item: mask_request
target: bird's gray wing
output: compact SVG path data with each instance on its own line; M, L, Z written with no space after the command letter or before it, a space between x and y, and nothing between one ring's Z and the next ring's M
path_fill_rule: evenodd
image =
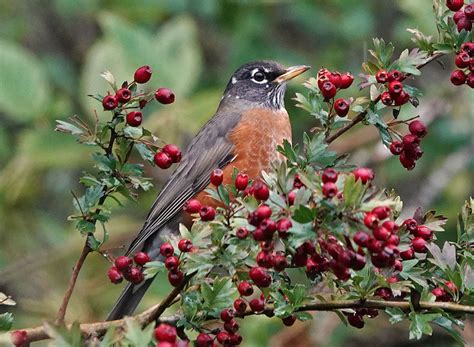
M176 213L180 212L185 202L204 189L210 182L210 175L214 169L224 167L234 159L234 145L228 140L227 136L237 124L240 119L240 113L230 109L219 109L215 116L205 124L190 144L181 162L174 173L170 177L155 201L142 228L128 249L127 255L132 253L145 241L152 235L159 231Z

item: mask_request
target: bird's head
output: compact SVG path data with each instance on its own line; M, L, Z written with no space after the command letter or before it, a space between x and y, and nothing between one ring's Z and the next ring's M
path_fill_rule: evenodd
M249 102L276 109L284 108L284 96L286 89L286 82L308 70L311 67L303 65L294 66L287 68L277 62L269 61L257 61L245 64L238 68L232 76L227 86L223 96L224 99L237 100L241 99Z

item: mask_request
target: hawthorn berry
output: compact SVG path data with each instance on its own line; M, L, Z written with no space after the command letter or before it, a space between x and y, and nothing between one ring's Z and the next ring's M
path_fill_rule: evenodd
M167 270L174 272L174 271L178 270L179 264L180 263L178 257L174 256L171 256L166 258L164 263Z
M293 190L288 193L287 201L288 199L288 205L292 206L293 204L294 206L296 195L296 190Z
M273 257L271 253L263 251L262 251L258 253L256 257L256 261L259 266L266 268L271 268L273 265Z
M156 165L162 169L166 169L170 167L172 165L173 161L171 157L165 153L161 151L159 152L157 152L154 156L154 161Z
M119 270L118 271L117 267L114 266L110 268L107 273L109 279L111 283L116 284L120 283L123 281L123 277Z
M244 227L239 227L236 231L236 237L240 239L244 239L248 237L249 233L248 229Z
M143 119L142 112L138 111L132 111L126 115L126 120L127 124L133 127L137 127L141 125Z
M144 252L139 252L134 256L134 260L137 265L143 266L150 261L150 258L148 254Z
M181 151L179 147L173 144L167 144L162 148L162 152L163 152L166 154L171 158L173 163L177 163L181 161L182 155Z
M202 206L202 205L199 200L195 199L190 199L185 203L183 207L184 211L185 211L190 214L198 213L200 210Z
M197 347L213 347L214 343L214 339L208 334L204 333L200 333L197 337L195 342Z
M267 218L260 223L259 227L264 233L266 239L272 239L273 235L273 234L276 230L276 223L272 220Z
M322 191L323 195L327 198L331 198L335 196L338 192L338 189L336 184L332 182L327 182L323 184Z
M342 89L346 89L350 87L352 84L354 80L354 79L353 75L349 72L344 72L346 73L341 74L340 84L340 88Z
M414 251L419 253L423 253L427 252L426 244L426 240L420 237L416 237L411 240L412 247Z
M384 300L389 300L393 297L393 293L391 289L386 287L381 287L383 288L379 288L374 292L374 296L378 296L382 298Z
M181 239L178 243L178 249L182 252L187 252L191 251L191 250L193 246L192 242L188 239Z
M445 298L447 293L446 292L443 287L436 287L430 292L436 297L436 301L444 301L444 297Z
M399 228L399 227L394 221L388 220L381 225L392 233L394 233L398 232Z
M473 21L474 19L474 4L469 4L464 7L464 13L467 19Z
M461 9L464 4L464 0L446 0L446 6L452 11L457 11Z
M236 177L235 179L235 183L234 183L237 190L242 191L246 189L248 185L249 179L248 175L244 173L239 172Z
M341 74L338 72L331 72L327 74L326 75L331 83L336 87L334 88L340 88L341 84Z
M263 182L259 181L255 181L253 185L253 193L254 197L258 200L263 201L267 200L269 197L269 190L268 188Z
M403 266L401 261L397 259L398 260L395 260L393 267L394 271L402 272L401 271L403 270Z
M273 268L278 272L284 271L288 266L288 261L285 255L281 254L278 254L273 257Z
M291 326L295 323L296 319L297 318L293 315L289 315L291 316L288 316L282 319L283 324L286 326Z
M334 109L338 116L343 117L344 117L348 114L349 110L349 104L345 99L341 98L340 98L336 100L334 104Z
M460 53L456 55L455 61L455 65L459 68L461 69L469 67L470 59L470 55L466 52L460 52Z
M364 247L366 247L370 237L366 232L362 231L357 231L353 238L355 243L359 246Z
M453 15L453 19L456 24L458 23L460 19L464 17L465 18L466 16L463 10L459 10Z
M401 141L395 140L390 144L390 146L389 148L391 153L395 155L399 155L403 150L403 144Z
M389 92L383 92L380 97L383 104L387 106L391 106L393 103L393 99Z
M331 99L336 95L337 91L336 87L333 82L327 81L323 83L321 89L320 87L321 93L325 99Z
M263 288L268 287L271 283L271 277L268 273L266 269L258 266L259 267L254 267L250 269L249 274L250 279L259 287Z
M466 16L464 17L460 17L456 25L458 32L461 32L462 30L471 31L473 26L471 19L470 21Z
M168 280L171 285L175 287L179 286L182 282L184 278L184 273L180 271L175 271L177 272L169 272L168 275Z
M103 98L102 103L104 110L111 110L115 109L118 105L118 98L114 95L107 95Z
M366 248L372 253L376 253L381 251L382 249L382 242L374 238L369 238Z
M335 183L336 182L338 178L338 174L336 170L332 168L328 168L324 170L321 177L323 183L331 182Z
M410 260L414 258L415 254L413 249L411 248L410 248L406 250L401 252L400 255L400 257L404 260Z
M465 83L466 81L466 76L462 70L454 70L451 74L450 79L453 85L461 85Z
M124 272L128 270L132 265L132 259L125 256L120 256L115 259L115 266L120 272Z
M159 341L164 341L174 343L176 340L177 336L177 332L175 327L167 324L161 323L154 331L155 338Z
M124 277L129 281L134 284L138 284L142 282L144 280L144 276L142 272L139 268L135 267L131 267L124 275Z
M221 185L223 181L224 175L224 174L223 170L219 169L215 169L211 174L210 178L211 184L212 184L217 187Z
M148 82L150 79L152 74L152 70L150 66L146 65L137 69L134 74L134 81L137 83L142 84Z
M388 218L390 215L390 208L387 206L378 206L374 208L373 208L371 212L376 215L379 220L382 220Z
M235 319L231 319L230 321L224 323L224 329L231 334L232 334L236 333L239 329L239 326L236 320Z
M386 243L390 245L395 245L395 246L399 245L400 241L400 237L399 236L395 234L391 234Z
M236 312L240 313L244 313L247 307L247 304L243 299L239 298L235 300L234 301L233 305Z
M202 221L210 221L214 220L216 213L216 211L213 207L209 206L202 206L200 210L199 209L199 214Z
M349 324L359 329L362 329L364 326L364 321L362 316L358 314L350 314L347 318Z
M281 218L277 223L276 225L278 233L280 238L285 239L288 237L288 230L292 227L292 223L290 219L286 218Z
M255 213L258 219L262 220L267 218L271 217L272 212L271 208L267 205L265 204L261 204L255 211Z
M420 237L424 239L425 240L429 240L431 239L433 235L433 231L427 227L423 225L419 225L421 226L418 226L414 233L415 237Z
M374 237L378 240L382 241L386 241L389 239L390 235L390 233L386 228L382 227L377 227L373 232Z
M413 233L416 231L418 224L416 220L412 218L407 218L403 223L403 224L407 230L411 233Z
M224 309L220 312L220 319L224 322L228 322L232 320L234 318L235 314L233 310L228 308Z
M236 346L241 344L243 339L241 335L235 333L230 335L230 344Z
M466 83L470 88L474 88L474 72L470 72L472 73L469 73L466 79ZM471 60L473 59L472 57ZM474 64L473 65L474 67Z
M132 93L131 92L128 88L119 88L121 89L117 90L116 94L115 94L119 102L124 103L128 103L126 102L130 101Z
M15 330L17 331L13 331L10 336L11 341L14 346L22 346L26 344L28 339L27 332L24 330Z
M255 312L260 312L264 310L265 304L264 300L263 300L259 298L253 298L249 303L250 309Z
M394 80L388 84L388 90L391 96L394 97L398 96L403 90L403 85L400 81Z
M370 168L357 168L352 172L355 177L356 181L360 179L363 184L365 184L369 181L373 180L375 176L373 172Z
M160 254L165 257L168 257L173 256L174 252L174 248L173 247L170 243L166 242L160 246Z
M403 167L408 170L411 170L415 168L415 160L411 158L406 155L406 152L402 152L399 157L399 160Z
M370 229L373 229L378 226L379 220L376 214L372 213L366 213L365 217L364 218L364 223L366 227Z
M411 134L415 135L416 137L421 138L427 135L428 131L426 126L422 121L418 120L413 120L415 121L410 122L409 126L409 130Z
M224 331L220 331L216 336L218 342L223 345L226 346L230 344L230 336L228 332Z
M155 99L159 102L163 104L170 104L174 102L175 100L175 96L173 92L170 89L166 88L160 88L155 91Z
M239 294L242 296L249 296L253 294L254 290L253 291L253 287L249 282L245 281L243 281L239 283L238 288Z
M453 282L449 281L447 281L446 280L445 285L448 289L449 290L453 293L455 293L457 291L457 287L456 286Z
M391 70L393 71L390 71L387 77L388 81L389 82L396 81L400 81L402 80L404 76L403 75L400 71L396 70Z
M386 71L384 70L379 70L376 74L376 76L375 76L378 83L386 83L388 80L388 75Z
M404 91L402 90L400 94L399 95L395 97L394 101L394 105L396 106L400 106L408 102L410 98L410 95Z

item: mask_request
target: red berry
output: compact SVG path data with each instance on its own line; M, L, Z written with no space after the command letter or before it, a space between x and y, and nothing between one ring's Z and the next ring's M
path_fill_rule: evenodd
M126 102L130 101L132 93L131 92L128 88L122 88L118 90L117 89L116 96L119 102L124 103L128 103Z
M402 92L397 96L394 99L394 104L395 106L399 106L403 105L409 101L410 99L410 95L404 91L400 91Z
M124 277L129 281L134 284L138 284L142 282L144 280L144 276L142 272L139 268L135 267L131 267L124 275Z
M403 224L410 233L414 233L416 231L418 224L416 220L412 218L407 218L403 223Z
M466 17L460 17L456 25L458 32L461 32L462 30L471 31L473 25L471 20L470 20Z
M295 176L293 180L293 188L298 189L304 187L305 187L305 186L301 180L300 176L298 174L296 175Z
M443 301L443 299L446 295L447 294L443 287L436 287L431 291L434 296L436 297L436 301Z
M10 338L13 345L17 347L26 345L28 339L27 332L24 330L16 330L11 333Z
M464 13L468 20L474 20L474 4L469 4L464 7Z
M358 231L354 236L353 238L355 243L359 246L364 247L366 247L370 237L369 236L366 232L362 231Z
M423 225L419 225L421 226L418 226L414 234L416 237L420 237L424 239L425 240L429 240L431 239L433 235L433 231L427 227Z
M405 153L406 152L402 152L399 157L399 160L403 167L408 170L411 170L415 168L415 160L411 158L408 157Z
M228 332L224 331L220 331L216 336L219 343L225 346L229 345L230 340L230 336Z
M395 246L399 245L400 241L400 237L399 236L395 234L391 234L387 241L385 242L388 244L394 245Z
M243 281L239 283L238 288L239 294L242 296L249 296L253 294L254 290L253 291L253 287L249 282L245 281Z
M346 89L350 87L352 84L354 80L354 78L352 74L348 72L341 74L340 84L340 88L342 89Z
M359 329L362 329L364 326L364 321L362 316L358 314L350 314L347 318L349 324Z
M391 96L389 92L383 92L380 97L383 104L387 106L391 106L393 103L393 98Z
M165 153L163 152L157 152L154 156L154 161L156 165L162 169L166 169L170 167L172 164L173 163L172 158Z
M199 209L199 214L202 221L210 221L214 220L216 213L216 211L213 207L209 206L202 206L200 210Z
M116 268L120 271L123 272L127 271L132 265L132 259L125 256L120 256L116 258L114 263L115 263Z
M345 99L341 98L340 98L336 100L334 104L334 109L338 116L343 117L344 117L348 114L349 110L349 104Z
M256 261L259 266L266 268L271 268L273 265L273 257L271 253L263 251L262 251L258 253L256 257Z
M371 212L376 215L379 220L382 220L388 218L390 215L390 208L387 206L380 206L373 208Z
M235 314L233 310L228 308L227 309L223 309L220 314L220 317L223 322L229 322L234 318Z
M328 168L324 170L321 177L323 183L331 182L335 183L336 182L338 178L338 174L336 170L332 168Z
M219 169L215 169L211 174L210 179L211 183L216 187L221 185L223 181L224 175L224 174L223 170Z
M382 226L388 230L392 233L394 233L398 232L399 228L399 226L393 221L388 220L383 223Z
M281 218L277 223L276 227L280 238L285 239L288 237L288 231L292 226L291 220L287 218Z
M325 68L322 68L318 70L317 77L320 78L321 76L325 76L325 75L329 74L329 70Z
M196 341L196 346L199 347L213 347L214 343L214 341L212 337L208 334L204 333L201 333L197 336Z
M297 318L293 315L289 315L291 316L288 316L282 319L283 324L286 326L291 326L295 323L296 319Z
M427 252L426 244L426 240L420 237L415 237L415 238L411 240L412 248L413 246L414 251L419 253L423 253Z
M392 298L393 294L391 289L386 287L381 287L383 288L379 288L375 291L374 296L378 296L382 298L384 300L389 300Z
M142 112L138 111L133 111L129 113L128 113L126 117L127 124L133 127L136 127L141 125L143 117L142 116Z
M152 70L150 66L145 65L137 69L134 74L134 80L136 83L140 83L140 84L148 82L150 79L152 74Z
M115 109L118 105L118 100L116 96L114 95L107 95L103 98L102 103L104 110L111 110Z
M388 75L386 71L384 70L379 70L376 74L376 76L375 76L378 83L386 83L388 79Z
M402 139L404 147L405 146L407 146L415 144L419 144L420 142L420 138L415 135L411 134L408 134L404 136L403 137Z
M182 252L187 252L191 251L191 250L193 246L192 242L188 239L181 239L178 243L178 249Z
M321 89L320 87L321 93L325 99L331 99L336 95L337 91L336 87L332 82L328 81L327 81L323 83Z
M162 152L166 153L171 159L172 159L173 163L177 163L181 161L182 155L181 151L179 147L173 144L167 144L162 148Z
M392 70L388 75L388 80L389 82L396 81L400 81L402 80L404 76L400 71L396 70Z
M277 254L273 259L273 265L274 269L278 272L284 271L288 266L288 262L287 257L281 254Z
M466 79L466 77L463 71L461 70L454 70L451 74L450 79L453 85L461 85L465 83Z
M168 279L170 284L175 287L179 286L182 282L184 278L184 276L183 272L179 271L175 271L177 272L169 272L168 275Z
M271 277L268 273L266 269L262 267L253 267L249 272L249 276L252 281L259 287L263 288L268 287L271 283Z
M410 133L418 137L419 138L426 136L427 132L427 128L425 124L422 121L418 120L413 120L409 125L409 129Z
M254 192L254 196L257 200L264 201L268 199L269 195L269 190L267 186L262 182L260 181L255 181L253 185Z
M114 266L108 270L107 274L111 283L116 284L121 283L123 279L123 277L119 270Z
M384 241L388 240L390 236L390 232L386 229L383 227L377 227L373 232L374 237L378 240L383 241Z
M403 269L403 265L401 261L397 259L398 260L395 260L393 267L394 271L401 272Z
M246 189L249 181L249 178L247 174L239 172L236 177L235 182L235 186L237 190L242 191Z
M446 6L452 11L457 11L462 8L462 7L464 4L464 0L446 0Z
M324 75L318 76L318 88L321 90L323 87L324 83L329 81L328 73Z
M472 58L474 55L474 42L466 42L462 44L461 47L460 46L462 52L467 52Z
M243 299L239 298L235 300L233 304L235 310L239 313L244 313L247 307L247 304Z
M410 260L414 258L415 254L414 255L414 250L411 248L410 248L406 250L401 252L400 255L400 257L404 260Z
M164 341L174 343L176 340L177 335L176 328L173 326L166 324L161 323L154 331L155 337L159 342Z
M199 200L195 199L190 199L184 204L183 208L186 212L191 214L198 213L200 210L202 206L202 205Z
M143 266L150 261L150 258L148 254L144 252L139 252L134 256L134 260L137 265Z
M391 96L395 98L397 96L403 91L403 84L399 81L396 80L391 82L388 85L388 90Z
M456 54L455 62L456 66L461 69L469 67L470 60L470 56L469 55L467 52L460 52L457 56Z
M292 206L293 204L294 206L296 195L296 190L293 190L288 193L288 205Z
M331 182L325 182L322 188L322 192L325 197L327 198L331 198L335 196L338 192L337 186L335 183Z
M365 217L364 218L364 223L368 229L373 229L378 226L379 220L375 214L373 213L366 213Z
M173 255L174 254L174 250L173 246L169 243L165 242L160 247L160 254L165 257L169 257Z
M234 319L233 319L229 321L224 323L224 329L231 334L232 334L236 333L239 329L239 326L236 320Z
M459 10L454 14L453 19L456 24L458 23L460 19L464 17L465 18L466 16L464 12L465 11Z
M446 287L453 293L457 291L457 287L456 286L453 282L449 281L446 281L445 284Z
M273 235L273 234L276 230L276 223L272 220L267 218L260 223L259 228L264 232L266 240L267 239L272 239Z
M474 88L474 72L471 72L467 77L466 81L467 85L471 88ZM472 58L471 59L472 61Z
M326 75L331 83L337 88L340 88L341 84L341 74L338 72L333 72L326 74Z
M255 211L257 218L261 220L272 217L271 216L272 212L271 208L267 205L265 204L263 204L259 206Z
M171 256L166 258L164 263L167 270L174 272L175 272L178 270L179 264L180 263L178 257L174 256Z
M394 140L390 145L389 150L390 148L391 153L395 155L399 155L403 150L403 143L400 141Z
M360 179L363 184L364 184L374 179L374 174L372 170L368 168L358 168L353 171L356 181Z
M159 102L163 104L170 104L174 102L175 100L175 96L173 92L170 89L166 88L160 88L155 91L155 99Z
M356 253L355 252L355 256L351 259L350 265L350 269L351 268L357 271L362 269L364 268L366 264L366 260L364 256L360 254Z
M236 230L236 237L240 239L244 239L248 237L249 232L247 228L243 227L241 227Z
M253 299L252 299L249 304L251 310L255 312L260 312L264 310L265 304L264 300L257 298Z

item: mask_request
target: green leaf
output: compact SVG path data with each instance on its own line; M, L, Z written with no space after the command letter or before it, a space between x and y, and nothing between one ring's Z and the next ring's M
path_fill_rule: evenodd
M44 116L50 100L50 88L45 71L40 61L29 52L24 49L20 46L12 42L0 40L0 111L4 112L5 116L12 118L16 122L24 122Z
M99 171L110 172L116 169L116 165L117 163L116 159L112 156L107 156L103 154L98 153L94 153L92 156L95 162L95 165Z
M11 313L7 312L6 313L0 314L0 331L9 331L11 328L13 324L13 316Z
M398 323L404 320L406 316L406 313L402 310L399 308L387 308L386 307L385 312L390 316L389 321L392 324Z
M308 208L307 206L303 205L299 205L292 215L293 220L294 220L299 223L308 223L313 221L316 216L316 210Z
M154 277L165 269L165 266L163 262L159 261L149 261L151 262L147 262L144 266L144 271L145 279L149 279Z
M153 162L153 159L155 152L154 152L148 148L145 144L141 143L137 143L136 142L135 147L139 153L143 160L151 162Z
M312 320L313 318L313 316L308 312L297 312L294 314L297 319L303 322L305 321Z
M448 242L446 240L444 244L442 250L434 243L428 243L426 246L434 258L429 260L443 270L446 270L446 268L453 270L455 270L457 264L456 255L456 247Z
M77 323L75 321L69 329L64 325L57 326L46 322L43 324L47 335L54 340L54 347L80 347L84 346L84 341L83 341L78 321Z
M150 324L142 330L140 324L134 319L129 317L125 317L126 326L126 330L124 335L124 339L126 343L130 346L141 346L145 347L149 345L152 341L153 330L155 324L153 323Z
M84 234L94 233L95 231L95 224L87 220L84 219L80 219L76 224L76 228L80 233L86 235Z
M236 288L233 284L230 278L226 277L215 279L212 285L204 281L201 285L201 294L204 300L204 308L209 312L216 314L225 308L231 305L233 301L233 297L236 293Z
M101 339L99 347L109 347L113 346L115 342L116 328L115 326L110 326L103 338Z
M221 185L217 187L217 190L221 201L227 206L230 204L230 198L229 193L224 185Z
M354 175L349 175L345 177L343 194L344 198L344 204L346 208L357 208L360 204L366 190L366 185L362 184L362 180L356 180Z
M302 224L292 220L292 226L288 231L290 235L289 237L290 243L294 248L301 246L305 241L314 239L316 235L315 231L314 231L312 223L308 223Z
M58 120L56 120L57 124L55 130L62 132L72 133L70 134L79 136L84 134L84 130L70 123L64 121Z
M374 38L373 41L374 46L374 50L369 50L372 56L376 59L380 66L380 68L387 68L390 63L394 50L394 47L391 42L387 44L383 39Z
M419 340L423 334L428 335L432 335L432 328L429 323L442 315L438 313L424 314L414 312L410 312L409 317L411 321L409 331L409 339L415 339Z

